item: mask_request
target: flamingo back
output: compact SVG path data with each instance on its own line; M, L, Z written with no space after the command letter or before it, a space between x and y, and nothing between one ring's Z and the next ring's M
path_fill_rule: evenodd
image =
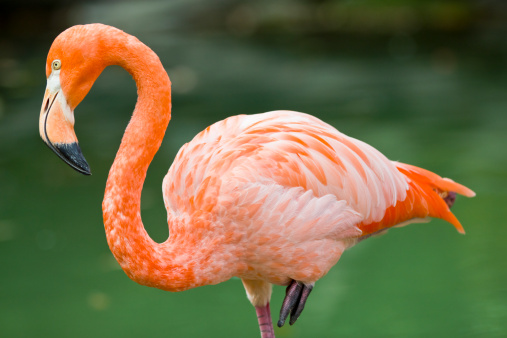
M203 192L210 189L210 182L218 178L223 182L225 178L249 182L276 183L288 188L301 187L305 190L312 190L316 197L321 197L331 193L339 200L344 200L353 209L362 214L365 222L381 220L386 208L405 198L408 184L405 178L387 158L375 149L365 143L340 133L333 127L310 115L288 111L276 111L261 114L233 116L210 126L181 148L164 181L164 198L169 210L173 211L196 206L189 204L189 197L202 199Z

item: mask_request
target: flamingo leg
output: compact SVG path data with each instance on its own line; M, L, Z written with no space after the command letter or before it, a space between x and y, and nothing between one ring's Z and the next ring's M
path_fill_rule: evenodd
M290 312L290 319L289 324L292 325L294 324L302 312L309 295L313 288L313 284L307 285L303 283L293 280L286 290L286 295L282 304L279 321L277 322L278 327L282 327L284 325L287 318Z
M261 338L275 338L275 337L271 316L269 302L264 306L255 306L257 316L260 330L261 334Z

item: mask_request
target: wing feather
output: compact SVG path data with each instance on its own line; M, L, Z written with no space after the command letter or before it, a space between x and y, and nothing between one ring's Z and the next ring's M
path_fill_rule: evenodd
M276 111L262 114L235 116L216 123L199 134L189 143L182 147L169 171L164 182L164 195L168 209L189 205L179 197L171 197L197 194L207 176L223 177L232 173L243 181L273 183L289 188L298 187L312 191L318 198L330 194L345 202L354 210L363 215L364 222L379 221L387 208L406 198L408 185L404 177L388 159L375 149L365 143L342 134L331 126L312 116L300 113L285 111Z
M245 182L231 178L227 186L229 190L220 195L216 212L221 220L227 220L233 225L243 224L244 261L248 266L248 272L240 277L249 278L261 277L282 285L288 281L279 277L312 282L322 277L338 260L345 249L354 242L350 239L359 237L362 233L356 225L361 222L362 216L351 208L343 201L330 194L320 197L315 196L312 191L297 187L288 188L274 183Z
M373 233L417 217L436 216L448 220L461 230L460 225L438 195L438 191L456 191L470 196L474 193L464 187L418 168L390 161L378 151L365 143L345 135L313 116L289 111L277 111L256 115L238 115L213 124L181 148L163 182L164 201L170 218L191 219L188 215L201 212L207 213L216 225L225 231L223 238L233 238L243 246L247 273L242 277L253 279L260 277L279 284L286 283L289 279L312 282L323 276L336 262L345 248L355 242L355 238ZM429 211L428 202L432 205L433 214Z

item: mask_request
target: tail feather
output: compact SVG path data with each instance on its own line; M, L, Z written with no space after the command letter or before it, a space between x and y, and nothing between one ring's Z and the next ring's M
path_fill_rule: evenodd
M410 188L421 200L421 202L427 204L426 207L429 214L426 216L440 218L450 223L461 233L465 233L461 224L450 210L450 206L454 203L453 193L457 193L464 196L469 197L475 196L475 192L466 187L447 178L443 178L436 174L427 170L407 164L395 162L396 168L408 178Z
M442 191L455 192L461 195L468 197L473 197L476 195L474 191L448 178L443 178L436 174L428 170L407 164L398 162L395 162L396 167L402 172L409 177L414 178L419 182L428 184L434 188L436 188Z

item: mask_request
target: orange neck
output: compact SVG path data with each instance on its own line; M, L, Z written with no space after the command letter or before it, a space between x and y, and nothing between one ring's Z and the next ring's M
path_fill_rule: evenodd
M134 37L117 30L108 33L101 46L107 65L114 64L122 66L134 77L138 91L138 100L130 122L125 132L118 152L109 174L103 204L103 215L108 244L115 257L128 276L138 283L172 291L182 290L194 285L194 274L183 262L177 265L172 262L185 260L177 259L176 249L171 250L166 243L158 244L151 239L145 230L140 216L140 201L142 189L148 167L160 146L171 116L171 96L170 81L159 59L154 52Z

